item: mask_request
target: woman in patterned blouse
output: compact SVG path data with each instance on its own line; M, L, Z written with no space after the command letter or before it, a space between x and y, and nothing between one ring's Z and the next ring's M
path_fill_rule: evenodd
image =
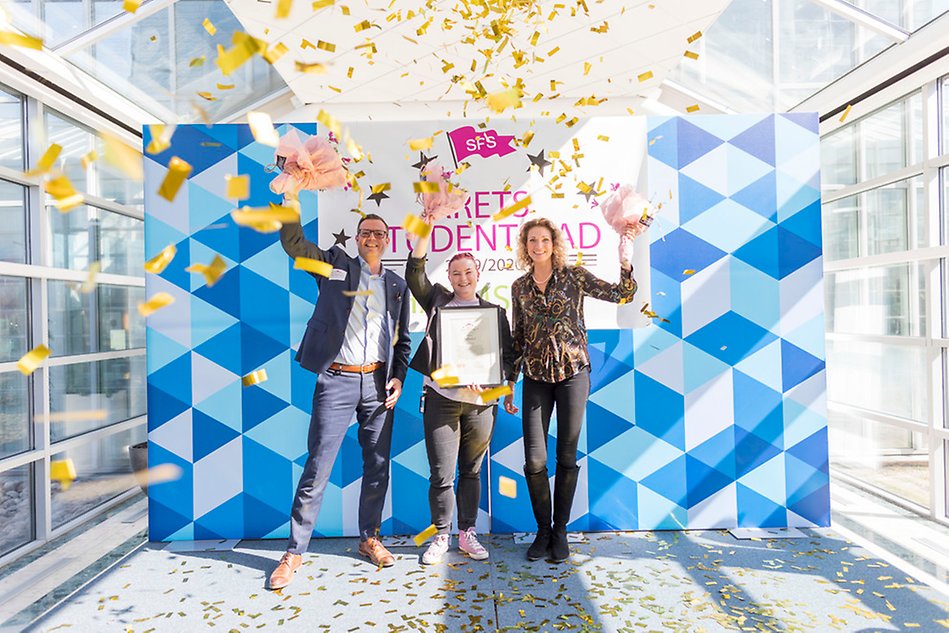
M590 367L583 307L584 296L622 304L631 301L637 289L630 261L621 261L621 280L617 285L603 281L581 266L567 266L564 239L560 230L547 218L537 218L524 223L518 235L517 265L529 271L512 284L513 328L515 360L514 379L522 368L524 373L522 418L525 456L525 476L538 529L536 537L527 553L528 560L537 560L548 555L553 562L562 562L569 557L566 535L579 469L576 458L579 434L590 389ZM547 464L547 440L551 416L555 407L557 411L556 471L552 514ZM626 235L632 239L647 228L636 220L627 225ZM505 410L512 414L519 412L510 394L504 401Z

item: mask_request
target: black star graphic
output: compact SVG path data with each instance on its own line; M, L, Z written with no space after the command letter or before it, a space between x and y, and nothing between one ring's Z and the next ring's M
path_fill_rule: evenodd
M373 193L366 198L375 202L376 202L377 206L381 206L381 201L390 197L383 191L378 191L380 192Z
M552 163L544 158L545 150L541 150L537 155L533 155L528 154L529 159L532 164L531 167L536 165L539 169L540 175L543 176L544 174L544 168L551 165ZM529 166L528 170L529 172L530 168Z
M338 233L334 233L335 242L334 245L340 245L345 248L348 240L351 239L351 236L347 236L344 228Z
M420 170L424 169L428 163L437 158L437 156L427 157L420 151L419 153L420 157L419 161L411 166L414 168Z
M584 196L589 203L591 198L597 195L597 193L594 187L596 181L587 184L588 191L579 190L579 194Z

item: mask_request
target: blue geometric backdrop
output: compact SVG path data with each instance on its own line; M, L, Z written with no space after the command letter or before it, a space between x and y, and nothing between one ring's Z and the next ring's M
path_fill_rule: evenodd
M744 526L829 525L829 504L825 399L817 119L814 115L652 117L649 121L649 186L651 199L664 204L651 236L651 297L639 297L667 321L639 330L591 331L592 391L580 444L581 478L570 529L664 529ZM292 360L318 293L310 275L293 269L275 234L236 227L229 215L236 205L225 194L225 175L249 174L252 198L239 203L257 208L277 199L266 187L274 149L255 143L246 125L178 126L170 150L146 157L146 258L175 243L178 255L160 275L147 275L147 293L169 292L177 301L148 318L149 464L174 463L183 469L181 480L150 486L149 525L152 540L287 537L292 496L306 456L306 434L315 378ZM411 370L395 414L390 494L384 514L383 534L414 534L430 524L427 500L428 470L418 404L421 376ZM533 529L524 483L520 419L500 412L485 474L479 530L499 532ZM323 535L353 535L362 458L352 425L327 488L315 531ZM189 162L194 170L172 204L155 194L173 154ZM185 267L209 262L217 252L229 268L212 288ZM316 239L316 196L305 192L301 199L305 232ZM516 480L519 494L512 500L495 492L500 475ZM263 367L268 381L243 389L239 377ZM294 125L304 134L315 134L316 125Z

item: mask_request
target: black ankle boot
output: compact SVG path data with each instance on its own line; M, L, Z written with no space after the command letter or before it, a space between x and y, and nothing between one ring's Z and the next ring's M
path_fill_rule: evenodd
M551 533L551 502L549 481L546 470L535 473L528 472L525 467L525 475L529 494L536 522L538 527L536 538L528 550L527 555L528 560L535 561L547 556Z
M554 562L563 562L569 558L569 549L566 536L566 529L569 519L578 479L579 466L569 468L558 465L556 470L553 505L553 528L550 540L550 560Z

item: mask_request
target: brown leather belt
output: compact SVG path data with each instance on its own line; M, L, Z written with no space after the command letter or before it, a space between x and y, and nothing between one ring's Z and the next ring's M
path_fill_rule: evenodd
M330 365L329 369L350 373L358 373L363 374L370 373L380 368L385 364L381 361L377 361L377 362L365 365L345 365L335 362Z

